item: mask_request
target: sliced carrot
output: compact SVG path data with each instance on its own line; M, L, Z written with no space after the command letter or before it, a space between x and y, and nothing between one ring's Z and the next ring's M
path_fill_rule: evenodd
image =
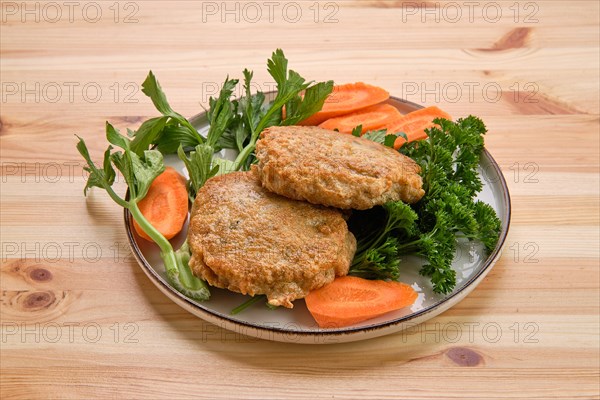
M410 285L394 281L368 280L351 276L336 278L332 283L311 292L305 298L307 307L319 326L325 328L337 328L351 325L412 305L416 300L418 295Z
M424 130L435 126L434 122L429 122L429 123L415 127L408 126L404 128L392 130L388 132L395 133L401 132L405 133L409 143L410 142L427 139L429 137ZM395 140L394 145L394 149L398 150L401 147L408 141L399 135Z
M147 194L142 200L138 202L138 206L144 216L165 238L170 239L182 230L188 211L188 197L185 178L170 167L166 167L165 171L155 178L150 187ZM134 220L134 227L139 236L147 240L152 241L152 240Z
M318 125L328 119L357 111L364 108L386 101L389 97L389 93L382 88L366 84L362 82L358 82L335 86L332 92L326 100L321 111L300 122L299 125L312 126Z
M401 132L405 133L409 142L426 139L428 137L425 130L434 126L433 120L437 118L442 118L452 120L451 116L437 107L433 106L414 111L392 121L386 125L387 132L391 134ZM403 144L407 142L405 139L399 136L394 143L394 148L399 149Z
M402 115L394 106L387 104L378 104L356 112L341 116L329 119L319 125L319 127L332 130L337 129L343 133L351 133L355 126L362 125L362 133L372 130L380 129L395 120L400 118Z

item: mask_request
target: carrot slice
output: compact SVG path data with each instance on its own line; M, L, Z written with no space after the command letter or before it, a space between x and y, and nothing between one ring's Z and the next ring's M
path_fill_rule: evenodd
M393 133L404 132L408 138L408 142L425 139L428 137L424 130L434 126L433 120L437 118L442 118L452 120L451 116L437 107L433 106L414 111L388 123L386 126L387 132L391 134ZM394 148L399 149L403 144L407 142L405 139L399 136L394 143Z
M368 280L351 276L336 278L332 283L310 292L305 299L307 307L319 326L325 328L337 328L351 325L412 305L416 300L418 295L410 285L394 281Z
M312 126L318 125L328 119L357 111L364 108L383 102L389 99L389 93L382 88L360 82L335 86L332 92L327 98L321 110L315 114L299 123L299 125Z
M319 125L319 127L332 130L337 129L343 133L351 133L355 126L362 125L362 133L372 130L380 129L395 120L400 118L402 115L394 106L387 104L378 104L356 112L338 117L329 119Z
M165 238L170 239L182 230L188 211L188 197L185 178L170 167L166 167L165 171L155 178L150 187L147 194L142 200L138 202L138 206L144 216ZM134 220L134 227L139 236L147 240L152 241L152 240Z

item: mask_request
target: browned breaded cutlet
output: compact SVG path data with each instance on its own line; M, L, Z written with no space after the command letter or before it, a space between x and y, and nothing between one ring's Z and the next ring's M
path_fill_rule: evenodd
M271 127L263 131L256 145L256 156L259 163L254 167L254 171L266 189L290 198L343 209L354 209L363 210L392 201L402 200L408 203L416 203L424 194L419 166L411 159L390 148L363 138L315 127L295 126Z
M293 300L305 297L309 291L331 282L337 276L346 275L356 249L356 240L350 232L340 210L289 199L270 192L263 188L254 174L250 172L235 172L209 179L199 191L193 206L188 234L188 241L192 254L190 265L195 275L207 281L210 285L250 295L266 294L269 304L291 308Z

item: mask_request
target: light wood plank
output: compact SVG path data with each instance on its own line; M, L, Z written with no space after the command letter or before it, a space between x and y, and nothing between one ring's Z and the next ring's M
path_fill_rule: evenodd
M472 22L464 2L360 0L316 3L320 13L315 23L314 2L281 2L271 23L264 2L229 2L229 8L257 3L263 13L257 22L207 12L216 2L135 1L128 10L121 1L118 23L114 22L113 2L97 2L104 12L97 23L86 22L79 9L70 23L65 5L57 1L64 18L54 23L14 13L15 2L1 1L0 44L1 97L0 122L0 398L312 398L599 398L600 296L599 280L600 108L600 3L595 0L500 2L502 17L495 23L482 13L488 2L477 2ZM512 224L501 259L472 294L442 315L400 333L362 342L313 346L263 341L201 321L171 302L148 280L128 251L121 210L102 192L94 189L87 200L82 195L84 180L74 134L85 137L95 160L105 148L104 123L108 119L121 129L138 127L144 119L158 114L139 88L149 69L155 71L174 109L189 117L199 112L227 74L239 77L243 68L253 69L260 90L274 87L265 69L265 61L276 47L283 47L293 68L312 80L363 81L383 86L394 95L425 105L438 105L456 117L478 114L490 129L485 144L504 172L512 197ZM285 20L280 8L301 5L302 17L295 24ZM463 16L453 23L448 13L454 2L460 4ZM44 7L53 2L26 2L29 8ZM133 9L135 23L124 23L124 17ZM499 340L491 340L492 329L499 329ZM326 15L338 21L326 24Z

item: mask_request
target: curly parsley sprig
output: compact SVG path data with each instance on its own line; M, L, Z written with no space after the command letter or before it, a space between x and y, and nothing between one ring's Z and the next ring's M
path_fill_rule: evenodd
M419 272L423 275L430 277L435 292L445 294L451 292L456 284L456 273L452 267L458 238L464 238L481 242L491 252L498 241L501 223L492 206L474 199L483 187L478 172L480 156L483 149L483 136L487 131L483 122L478 117L471 116L454 122L443 119L435 119L437 126L427 130L429 139L405 144L400 151L416 161L421 167L425 196L413 206L400 202L387 203L383 207L385 213L379 215L379 228L373 227L369 230L357 233L358 249L349 273L371 279L397 279L400 274L400 256L410 254L417 254L428 260ZM384 144L386 136L382 131L367 137ZM363 211L352 218L366 219Z

